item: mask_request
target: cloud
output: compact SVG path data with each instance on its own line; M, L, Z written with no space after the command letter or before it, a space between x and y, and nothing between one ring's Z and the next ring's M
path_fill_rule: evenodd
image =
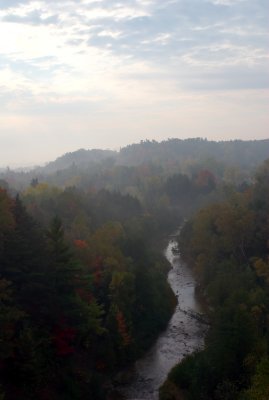
M210 0L214 5L231 6L239 4L247 0Z
M143 61L149 70L163 70L164 75L174 74L176 69L184 75L186 66L193 68L194 75L198 67L206 72L210 68L216 68L223 71L227 68L225 76L231 67L240 65L260 71L266 60L266 49L264 40L265 32L259 13L262 6L262 0L256 2L257 24L253 18L253 7L248 0L187 0L172 0L165 3L159 0L143 0L119 2L110 0L52 1L30 1L24 2L11 2L9 8L4 7L0 8L0 16L2 20L0 31L2 38L9 32L9 43L1 43L0 49L11 69L15 72L19 70L18 65L21 61L21 72L26 65L29 72L25 72L29 78L30 70L34 79L48 78L48 73L58 79L64 68L66 77L70 76L70 82L78 80L78 88L83 76L88 83L89 75L99 77L101 73L115 76L115 80L120 79L117 72L120 65L123 79L129 75L133 64ZM235 13L216 14L215 8L220 5L240 7ZM244 2L244 8L239 6ZM50 83L55 84L53 78ZM142 76L138 72L137 77Z
M213 69L219 68L235 66L241 65L247 67L252 67L261 63L269 60L269 54L262 49L248 46L242 46L234 45L228 42L224 43L207 46L203 46L195 48L189 53L182 55L182 60L186 63L192 66L198 67L215 68Z
M35 10L29 13L30 14L24 15L8 14L1 19L6 22L20 23L38 25L42 25L55 24L59 22L58 16L56 15L52 15L48 16L44 15L37 10Z
M122 32L120 31L107 30L103 30L98 33L99 38L100 37L109 37L113 39L115 39L119 38L122 34Z
M176 127L176 107L181 110L184 102L197 104L208 95L216 96L217 91L233 93L266 90L268 86L268 25L267 2L263 0L101 0L46 0L0 1L0 63L1 113L11 125L9 116L14 115L28 121L39 116L53 120L56 114L78 116L94 127L103 112L108 120L115 121L113 116L117 109L126 111L126 123L122 124L126 130L128 118L138 120L141 112L145 126L139 125L139 129L144 132L151 127L145 114L156 115L155 109L165 118L170 115ZM162 109L174 110L163 114Z

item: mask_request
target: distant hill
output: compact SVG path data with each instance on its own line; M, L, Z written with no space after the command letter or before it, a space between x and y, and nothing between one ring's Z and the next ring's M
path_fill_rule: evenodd
M162 142L152 141L142 141L138 144L129 145L121 149L117 159L117 164L122 165L134 166L150 162L153 163L166 164L172 162L183 161L190 159L203 160L209 158L214 158L218 161L228 164L249 167L253 167L269 157L269 139L244 141L240 140L226 141L217 142L199 138L182 140L178 139L170 139Z
M220 162L227 164L243 166L250 168L254 167L261 162L269 157L269 139L261 140L253 140L245 141L241 140L223 141L217 142L199 138L193 138L191 139L170 139L160 142L147 140L124 147L118 152L110 150L93 149L89 150L81 149L67 153L61 156L54 161L50 162L44 167L40 167L39 171L43 173L51 173L74 166L84 169L88 168L92 164L100 163L106 160L113 160L117 165L130 166L136 166L151 163L165 165L174 162L183 162L186 160L203 160L213 158Z
M234 182L247 179L263 161L269 158L269 139L244 141L238 140L217 142L199 138L183 139L171 139L160 142L147 140L124 147L119 151L95 149L89 150L81 149L65 154L43 167L38 167L28 171L11 170L7 169L0 173L0 180L7 182L10 187L21 190L29 185L34 178L41 182L47 182L52 185L67 186L78 185L99 188L119 188L123 185L135 187L143 174L148 174L169 176L180 172L189 176L197 174L202 170L208 170L218 179L224 178Z
M84 168L88 167L90 164L102 162L106 159L114 158L117 156L117 152L110 150L93 149L91 150L80 149L73 152L67 153L59 157L54 161L50 162L44 167L37 168L44 173L51 173L71 167L73 165Z

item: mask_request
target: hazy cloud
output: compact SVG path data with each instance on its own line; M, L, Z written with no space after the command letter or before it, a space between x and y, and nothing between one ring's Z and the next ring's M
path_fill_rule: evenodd
M201 99L209 106L219 102L213 100L217 94L225 92L226 106L232 112L229 106L229 96L235 96L242 91L250 96L251 91L255 91L255 100L260 90L263 105L266 100L265 92L268 88L268 4L266 0L143 0L34 0L22 1L0 1L0 54L1 122L7 131L16 139L20 126L34 132L30 122L38 116L54 122L58 112L57 126L65 127L64 112L74 119L69 124L68 135L76 135L76 116L94 131L99 131L97 138L93 135L86 147L107 145L97 142L102 136L100 132L115 123L115 147L128 141L119 130L128 128L115 117L115 110L124 110L127 121L140 120L141 124L136 124L137 140L143 135L165 125L166 118L171 118L170 133L164 128L164 135L173 136L183 128L187 135L199 136L200 124L194 125L186 120L185 115L191 116L192 110L199 108L201 115L206 113ZM256 123L262 136L266 130L261 114L257 113ZM243 137L246 124L242 115L242 121L237 133ZM107 125L98 120L103 112L111 123ZM209 122L207 135L215 135ZM54 134L52 124L50 130L46 132L47 137ZM65 142L75 143L75 139L68 138ZM10 118L11 113L17 122L12 122ZM226 107L223 99L220 107ZM242 96L237 96L238 101L242 101ZM152 114L152 125L148 119ZM183 98L188 101L182 106ZM183 106L184 118L181 111Z
M31 24L36 25L41 25L56 24L58 21L58 17L57 15L53 15L49 16L43 15L38 10L34 10L28 14L24 15L8 14L2 18L2 21L17 23Z

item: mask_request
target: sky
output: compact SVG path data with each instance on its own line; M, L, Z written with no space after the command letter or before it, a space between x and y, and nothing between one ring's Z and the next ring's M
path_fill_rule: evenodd
M64 153L82 148L106 148L117 149L131 143L146 139L164 140L170 138L204 137L209 140L252 139L268 138L269 114L269 51L269 0L26 0L0 0L0 166L13 166L39 164L52 160Z

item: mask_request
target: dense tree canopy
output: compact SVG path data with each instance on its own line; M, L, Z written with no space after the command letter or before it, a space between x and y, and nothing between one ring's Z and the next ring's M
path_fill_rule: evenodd
M231 192L226 200L218 204L214 204L201 210L185 225L180 238L180 244L183 256L193 267L202 292L209 305L211 325L207 336L205 350L188 357L171 371L169 379L186 391L185 398L195 400L201 399L216 400L220 399L233 400L267 400L269 391L269 372L268 368L269 352L269 263L269 226L268 222L269 208L268 198L269 178L269 165L267 160L258 171L255 182L243 192ZM173 399L173 395L166 397L165 385L162 389L162 398Z
M109 379L114 372L136 359L152 342L168 321L175 304L175 299L166 281L167 265L161 252L164 238L196 210L200 210L184 227L180 241L183 256L194 269L200 289L208 302L212 327L208 334L205 351L188 358L171 373L171 380L185 391L190 399L210 399L253 400L267 398L268 388L265 383L268 376L268 324L269 306L268 221L269 203L268 160L260 167L254 180L250 169L266 156L265 142L208 142L201 139L171 140L161 143L147 141L122 149L119 153L99 150L70 153L44 167L28 172L6 170L2 175L0 196L0 399L10 400L21 399L106 399Z
M139 202L127 195L102 191L93 196L74 189L59 190L39 183L30 186L23 195L24 201L35 220L29 214L19 197L11 198L3 188L0 192L0 266L0 319L1 323L0 350L1 390L5 399L82 399L92 395L94 399L103 399L106 395L106 382L111 373L132 360L150 344L160 329L164 327L173 309L174 299L166 282L167 267L162 256L152 251L152 245L161 232L157 226L148 222L148 216L144 216Z

